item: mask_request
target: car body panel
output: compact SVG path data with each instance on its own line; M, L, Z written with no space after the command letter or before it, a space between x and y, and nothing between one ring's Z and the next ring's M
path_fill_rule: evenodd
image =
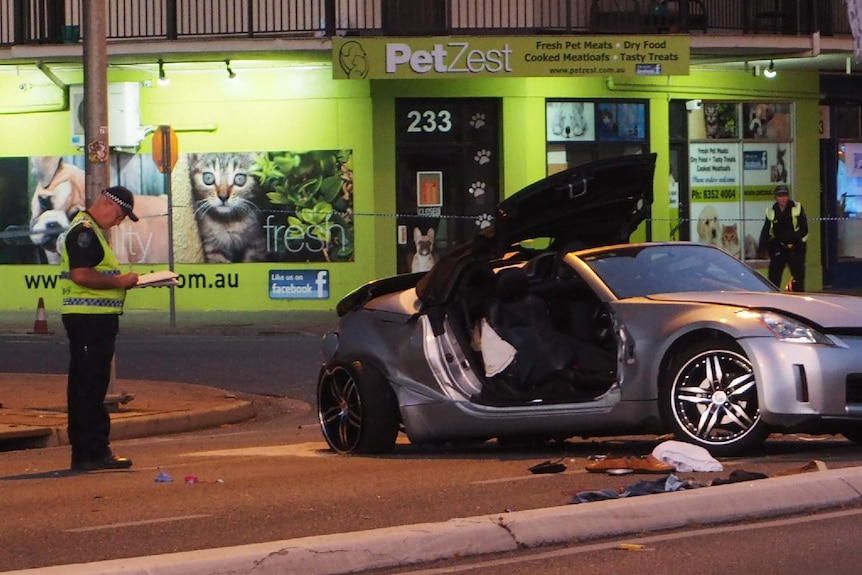
M501 202L498 206L494 225L497 257L501 257L514 243L533 238L546 236L557 239L559 244L570 246L578 245L582 247L615 244L627 241L630 236L647 217L653 197L652 184L656 154L648 154L607 159L560 172L533 184Z
M708 294L698 293L659 294L650 297L658 301L686 301L753 309L770 310L804 319L818 329L833 329L854 328L862 326L862 299L854 296L831 294L755 293L723 292L714 292Z
M425 307L442 305L450 300L461 272L469 261L502 259L511 253L516 243L538 237L553 237L553 249L564 249L559 246L580 247L614 244L627 241L633 231L647 218L653 197L653 179L656 155L648 154L608 159L560 172L525 188L498 204L493 225L480 232L473 240L446 253L417 284L417 294Z

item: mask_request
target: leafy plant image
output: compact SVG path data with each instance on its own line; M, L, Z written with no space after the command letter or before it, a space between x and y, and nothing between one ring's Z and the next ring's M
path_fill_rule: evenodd
M263 153L252 171L271 206L276 222L267 222L267 248L277 253L276 259L286 261L352 261L354 253L352 150L320 150L305 152L280 151Z

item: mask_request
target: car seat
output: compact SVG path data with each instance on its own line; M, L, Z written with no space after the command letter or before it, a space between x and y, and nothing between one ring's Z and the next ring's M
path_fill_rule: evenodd
M541 298L530 293L528 276L522 268L505 268L497 274L496 294L489 304L486 316L491 327L517 350L515 361L519 389L526 390L542 384L558 372L570 370L574 364L575 352L572 340L556 330L552 324L548 307Z

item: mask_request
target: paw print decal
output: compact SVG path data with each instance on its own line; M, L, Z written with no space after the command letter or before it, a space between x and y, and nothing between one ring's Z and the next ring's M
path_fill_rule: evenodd
M473 196L477 198L484 195L485 191L486 183L479 181L472 184L469 188L469 193Z
M485 115L482 113L475 113L471 118L469 125L474 128L478 129L482 128L485 124Z
M483 165L491 161L491 152L487 150L483 149L478 151L474 157L474 159L479 165Z
M480 230L489 227L492 223L492 219L491 215L486 213L479 215L475 221L475 223L479 228Z

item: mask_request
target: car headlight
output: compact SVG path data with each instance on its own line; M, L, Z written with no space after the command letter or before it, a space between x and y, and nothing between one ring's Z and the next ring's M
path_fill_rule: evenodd
M737 313L742 317L755 319L764 325L778 339L783 342L833 345L832 341L827 337L809 326L797 320L769 311L762 311L744 310Z

